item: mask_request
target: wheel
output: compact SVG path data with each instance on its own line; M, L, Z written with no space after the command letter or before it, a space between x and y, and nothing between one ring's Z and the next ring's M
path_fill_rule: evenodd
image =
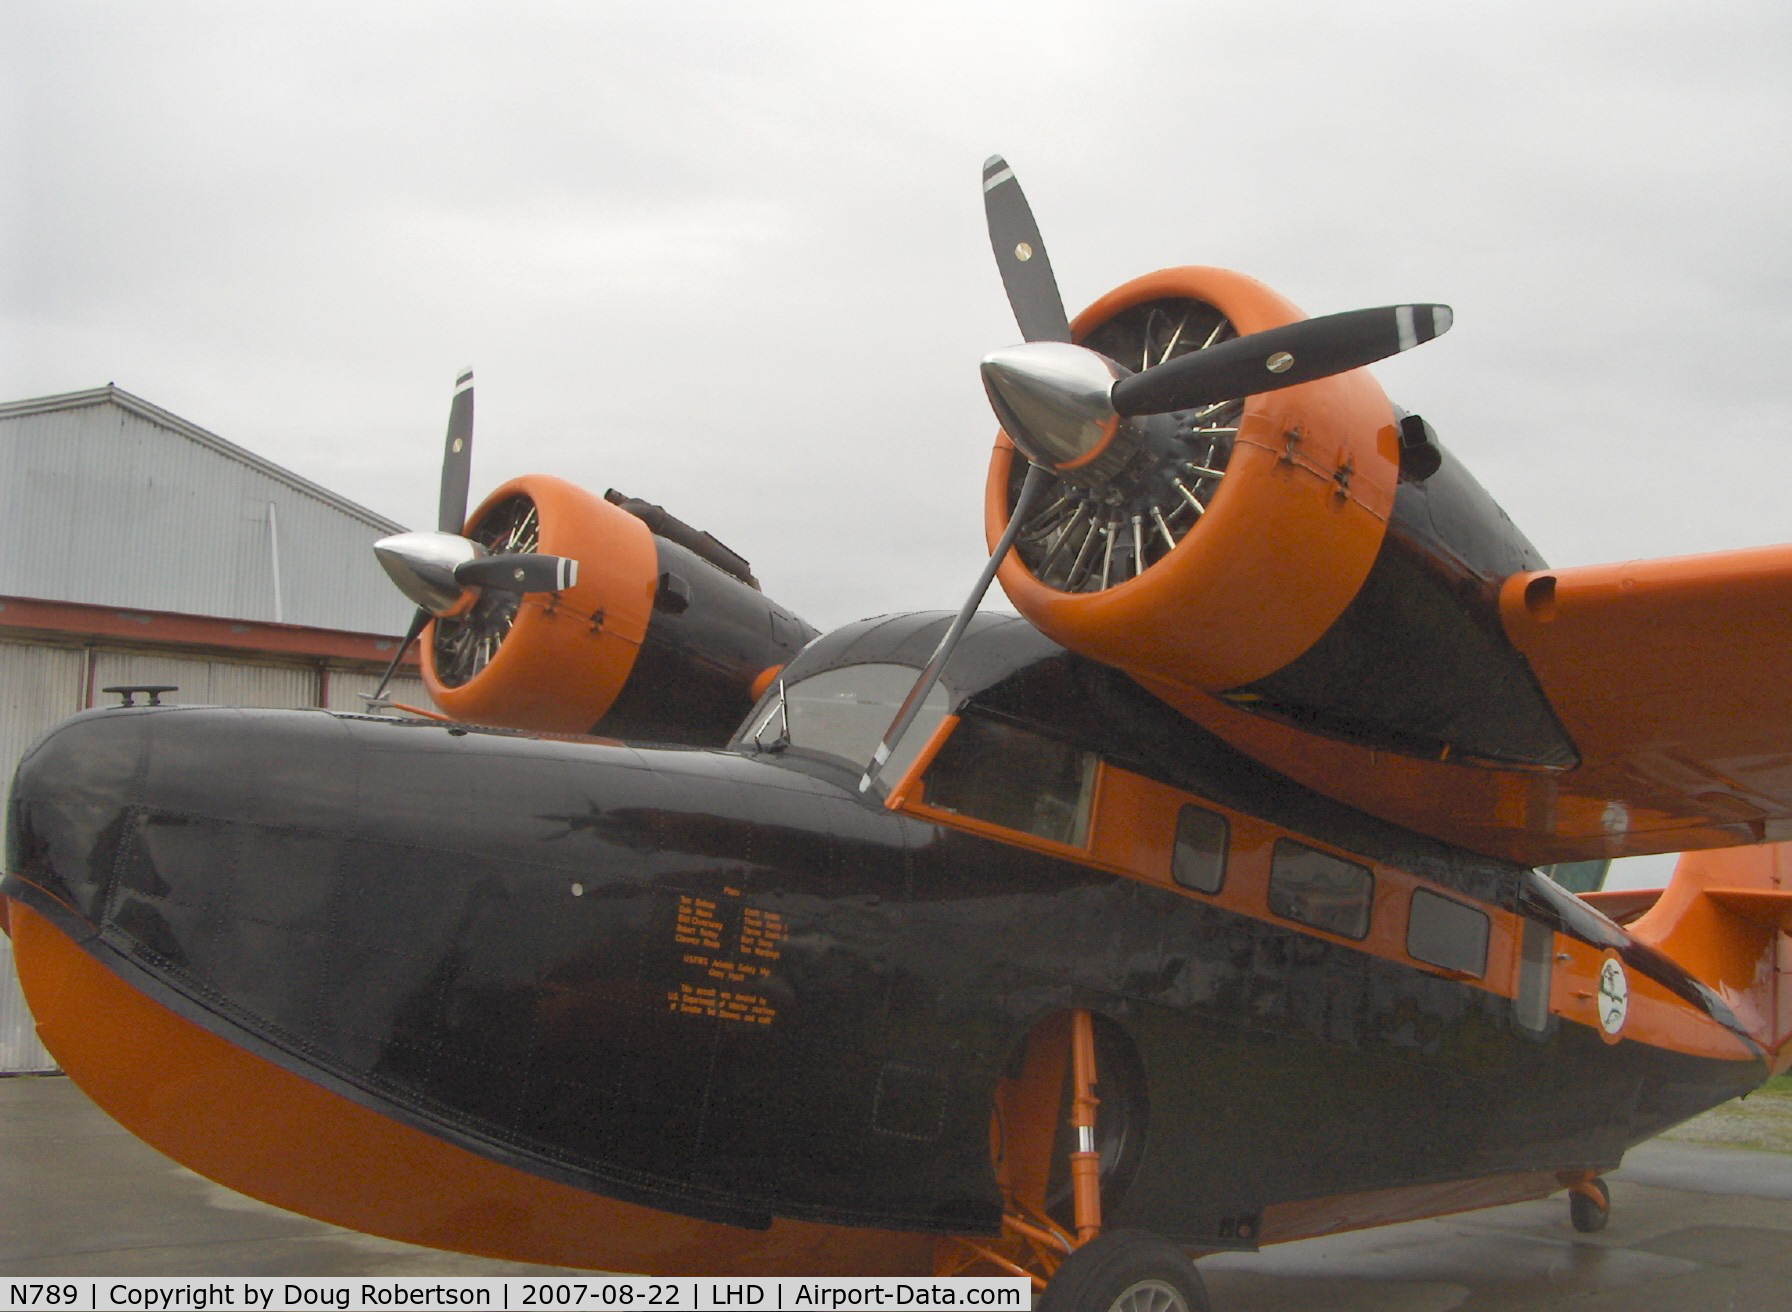
M1183 1251L1168 1241L1144 1231L1121 1230L1103 1233L1069 1255L1048 1284L1038 1304L1036 1312L1208 1312L1209 1307L1199 1275Z
M1571 1222L1575 1230L1581 1233L1596 1233L1605 1229L1609 1219L1610 1203L1609 1188L1602 1179L1594 1178L1589 1185L1599 1194L1600 1199L1598 1203L1580 1192L1571 1192L1569 1196Z

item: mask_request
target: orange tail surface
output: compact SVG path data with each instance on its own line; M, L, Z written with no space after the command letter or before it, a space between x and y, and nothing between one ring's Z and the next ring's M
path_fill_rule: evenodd
M1628 926L1635 937L1655 947L1717 992L1748 1031L1768 1052L1774 1075L1792 1066L1792 939L1792 842L1691 852L1681 857L1668 884L1653 907Z

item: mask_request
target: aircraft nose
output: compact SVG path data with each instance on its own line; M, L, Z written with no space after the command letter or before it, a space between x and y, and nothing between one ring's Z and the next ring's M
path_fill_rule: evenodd
M66 721L29 749L16 771L10 801L6 869L14 877L5 889L65 921L70 912L95 929L127 915L133 893L156 894L156 862L148 859L150 847L181 848L188 864L209 862L225 823L253 814L264 824L290 830L327 822L350 804L351 771L341 768L340 732L328 715L293 717L276 739L254 732L256 712L210 708L160 707L88 712Z
M37 742L21 760L14 777L7 835L6 871L28 887L9 886L7 892L36 891L91 923L97 923L109 873L115 864L120 819L138 791L146 728L138 717L94 713L64 722Z

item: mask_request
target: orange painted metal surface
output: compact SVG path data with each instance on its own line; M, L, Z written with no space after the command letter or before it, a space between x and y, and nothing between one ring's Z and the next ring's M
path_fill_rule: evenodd
M1398 437L1388 400L1365 370L1354 371L1248 399L1225 476L1200 521L1167 556L1143 574L1099 593L1065 594L1039 583L1012 552L999 569L1001 584L1016 608L1047 635L1078 652L1137 675L1213 691L1244 685L1286 665L1321 636L1361 588L1382 542L1398 476ZM1078 315L1072 332L1079 335L1130 306L1162 297L1191 297L1216 306L1245 334L1304 319L1299 309L1254 279L1219 269L1188 267L1161 271L1121 286ZM986 532L992 549L1006 524L1009 471L1015 454L1005 435L997 435L985 495Z
M1313 1237L1397 1222L1479 1209L1547 1197L1563 1187L1555 1172L1540 1171L1369 1191L1272 1205L1263 1210L1259 1242L1266 1244Z
M67 1073L109 1115L160 1151L229 1188L320 1220L393 1239L505 1259L649 1274L701 1272L719 1275L918 1275L932 1270L934 1236L776 1221L763 1232L698 1221L607 1199L494 1162L385 1117L246 1051L171 1012L124 983L29 908L12 903L9 914L19 972L44 1041Z
M1139 680L1166 704L1272 769L1312 789L1418 832L1476 851L1528 865L1597 858L1674 852L1758 842L1765 836L1761 825L1737 818L1717 819L1690 800L1703 790L1696 762L1679 762L1641 746L1630 758L1563 772L1511 769L1465 760L1429 760L1366 748L1308 733L1164 680ZM1652 762L1661 773L1655 781L1630 769ZM1671 787L1674 776L1695 786Z
M1103 762L1099 770L1087 849L1075 848L927 806L923 800L925 763L951 730L946 723L910 774L895 805L920 817L1151 884L1246 917L1273 922L1409 968L1458 980L1468 986L1511 999L1518 993L1523 920L1517 914L1480 903L1468 903L1489 919L1486 971L1477 978L1413 958L1406 948L1413 892L1421 889L1462 902L1452 891L1400 869L1290 831ZM1278 918L1269 908L1267 895L1276 842L1290 838L1370 869L1374 882L1369 930L1360 940ZM1742 1039L1662 986L1631 973L1629 1015L1613 1042L1627 1038L1680 1052L1724 1060L1752 1060L1754 1055ZM1210 895L1177 885L1171 875L1177 817L1184 805L1195 805L1225 818L1231 837L1224 883ZM1600 972L1607 953L1559 936L1549 1009L1562 1020L1603 1033L1595 1007ZM1738 957L1737 973L1758 972L1773 958L1764 939ZM1792 1027L1792 987L1774 977L1787 996L1780 1013Z
M1071 1012L1071 1048L1072 1092L1070 1124L1080 1143L1092 1141L1099 1102L1095 1092L1098 1077L1092 1017L1087 1010L1079 1008ZM1073 1211L1079 1244L1087 1243L1100 1233L1102 1226L1099 1152L1079 1147L1068 1154L1073 1190Z
M1749 1032L1768 1050L1775 1073L1792 1064L1792 976L1787 969L1787 926L1792 923L1792 851L1785 843L1683 855L1659 901L1630 927L1635 937L1654 946L1718 993Z
M460 687L448 688L438 680L433 659L433 626L425 633L423 675L432 698L452 719L559 733L585 733L607 712L628 678L651 617L658 584L657 555L649 528L638 518L562 479L530 474L499 486L467 520L474 525L497 503L517 494L529 496L538 508L540 527L539 552L569 557L579 562L578 584L561 594L533 594L522 597L511 632L481 671Z

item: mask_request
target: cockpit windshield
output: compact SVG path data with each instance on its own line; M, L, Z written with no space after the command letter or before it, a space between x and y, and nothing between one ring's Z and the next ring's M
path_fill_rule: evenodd
M866 767L919 673L914 667L891 663L867 663L830 669L770 691L736 739L736 745L758 751L793 750L832 758L858 771ZM951 695L942 683L936 683L928 694L917 717L881 773L882 781L893 783L900 778L950 709Z

